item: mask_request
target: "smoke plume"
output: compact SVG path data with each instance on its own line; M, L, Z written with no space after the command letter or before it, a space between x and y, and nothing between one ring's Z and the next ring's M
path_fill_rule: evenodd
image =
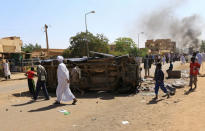
M170 38L174 41L178 42L177 43L177 47L180 48L190 48L188 47L198 48L200 43L200 37L202 33L202 26L201 28L202 22L200 16L195 14L187 17L182 18L178 18L175 14L175 10L182 4L183 4L183 0L170 6L166 6L156 9L158 10L153 11L149 14L144 14L141 19L142 21L137 28L143 31L147 34L148 39Z

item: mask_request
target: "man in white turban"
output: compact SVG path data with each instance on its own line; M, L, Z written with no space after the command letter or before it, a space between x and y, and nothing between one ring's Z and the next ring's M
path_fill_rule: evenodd
M6 80L9 79L10 79L10 77L11 73L9 67L9 62L10 61L6 60L3 65L4 72Z
M70 89L70 85L69 72L66 66L63 62L64 58L62 56L58 56L57 59L59 63L57 71L58 86L57 87L56 93L57 97L57 102L56 100L55 104L60 104L61 101L64 101L65 102L73 100L73 103L71 104L76 104L77 100L73 94Z

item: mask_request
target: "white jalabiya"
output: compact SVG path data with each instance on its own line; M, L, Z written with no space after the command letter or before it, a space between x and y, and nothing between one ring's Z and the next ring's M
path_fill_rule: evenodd
M162 59L163 60L163 64L165 64L166 60L166 57L164 55Z
M4 63L3 65L5 76L7 76L11 75L9 67L9 64L8 63Z
M57 72L58 84L56 92L57 97L57 101L59 102L61 101L65 101L65 102L73 100L75 97L71 91L70 88L70 84L66 81L69 80L69 72L65 64L64 63L60 63L58 66Z
M197 56L198 62L201 66L202 62L202 59L203 61L201 53L197 53L196 58Z
M186 60L184 56L182 55L180 59L181 59L182 64L185 64L186 62Z

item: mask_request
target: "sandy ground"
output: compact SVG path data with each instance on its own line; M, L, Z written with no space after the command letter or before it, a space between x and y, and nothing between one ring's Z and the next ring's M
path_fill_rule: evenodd
M78 97L78 101L77 105L72 105L68 103L58 106L52 104L56 99L54 94L49 94L53 97L49 101L45 101L43 97L36 102L32 102L26 91L27 91L27 80L11 81L4 81L0 82L0 130L5 131L31 131L35 130L52 131L117 131L121 131L125 130L130 131L201 131L205 130L205 91L204 87L205 81L205 77L199 77L198 86L197 90L188 95L184 95L184 90L188 90L188 87L177 90L176 94L169 99L162 97L163 94L161 90L160 93L159 100L155 102L151 101L154 96L152 95L140 93L135 95L116 95L102 92L96 93L89 93L82 97ZM188 69L188 64L182 66L178 63L175 67L175 69ZM59 110L64 109L69 111L70 115L65 115L59 112ZM128 121L130 124L123 125L121 121ZM167 66L162 67L166 70Z

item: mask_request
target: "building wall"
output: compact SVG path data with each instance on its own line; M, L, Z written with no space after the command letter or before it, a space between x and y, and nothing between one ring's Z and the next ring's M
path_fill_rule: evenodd
M110 51L115 51L116 48L116 44L111 44L110 46L109 44Z
M23 44L22 40L20 40L20 37L8 37L0 39L0 52L5 53L10 53L21 52L21 48Z
M174 53L176 49L176 42L171 41L171 39L156 39L158 40L153 41L155 40L147 40L145 44L145 47L151 50L151 53L154 54L170 53Z
M65 49L49 49L47 53L47 49L40 49L42 50L32 52L32 56L30 56L34 58L35 57L54 57L60 55L62 55Z

